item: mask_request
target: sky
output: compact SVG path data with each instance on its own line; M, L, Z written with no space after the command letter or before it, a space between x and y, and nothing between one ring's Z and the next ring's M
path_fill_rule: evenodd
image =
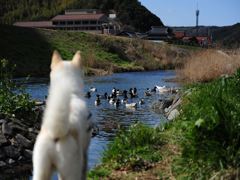
M199 25L214 25L221 26L232 25L236 23L240 22L240 0L139 0L143 6L147 8L153 13L159 17L166 26L196 26L196 17L195 13L197 6L200 11L199 20Z

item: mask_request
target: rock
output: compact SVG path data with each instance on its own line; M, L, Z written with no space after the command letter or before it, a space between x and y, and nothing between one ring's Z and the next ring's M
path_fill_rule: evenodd
M168 116L168 120L173 120L177 117L179 116L180 112L176 109L175 109L171 111L170 112Z
M7 145L9 142L3 134L0 134L0 147L3 146Z
M16 159L20 156L20 150L19 149L12 146L5 146L7 147L3 147L3 149L7 157L11 158Z
M25 149L24 151L24 155L25 157L30 159L31 157L32 159L33 152L31 150Z
M1 113L0 114L0 119L6 118L5 117L5 115Z
M0 119L0 125L7 122L5 119Z
M5 135L12 136L13 134L12 128L13 127L9 126L6 122L2 124L2 133Z
M6 154L3 150L3 148L0 148L0 160L5 160L7 158Z
M182 100L180 97L174 104L173 103L169 109L168 108L167 116L169 116L172 110L173 111L175 109L177 109L182 102Z
M8 164L14 164L16 161L10 158L9 160L8 158L8 162L7 160Z
M7 165L4 161L0 161L0 167L3 167Z
M163 100L159 100L159 101L154 103L152 106L153 110L158 113L164 113L164 110L170 106L171 106L171 105L173 101L173 99L161 99Z
M28 133L27 129L28 128L22 125L22 128L20 125L14 124L11 126L14 133L15 134L19 133L23 134L27 134Z
M21 146L22 146L26 148L30 148L32 145L31 141L29 140L25 137L20 134L18 134L15 136L17 143Z
M20 157L16 160L20 161L24 159L24 157L22 156L18 156Z
M159 108L163 110L166 108L167 108L172 105L173 100L171 99L167 99L163 100L160 100L160 107Z

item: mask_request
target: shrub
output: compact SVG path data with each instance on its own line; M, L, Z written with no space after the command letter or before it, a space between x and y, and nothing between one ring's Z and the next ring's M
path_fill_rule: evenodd
M191 169L191 171L197 178L200 173L205 174L228 167L240 167L240 92L240 69L233 77L223 77L213 82L206 84L194 85L191 89L191 93L185 97L184 104L182 108L182 114L179 120L178 127L181 128L185 139L182 143L183 151L183 161L185 166L180 167L188 171Z
M1 85L0 92L0 112L6 116L13 116L22 117L27 114L28 114L33 111L32 110L34 103L30 100L30 96L24 92L24 90L22 86L17 86L17 85L14 81L12 75L13 69L14 71L15 66L10 67L10 65L7 60L3 59L1 60L0 61L0 87Z

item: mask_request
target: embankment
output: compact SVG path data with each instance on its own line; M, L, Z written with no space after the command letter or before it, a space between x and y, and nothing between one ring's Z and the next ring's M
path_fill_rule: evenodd
M113 72L134 71L140 71L164 69L172 69L183 64L184 59L190 55L192 51L184 48L172 46L165 44L158 44L138 39L134 39L112 36L98 35L73 31L61 31L37 29L15 27L13 26L0 25L0 59L4 58L17 65L15 76L48 76L51 56L53 50L56 49L60 51L64 59L71 59L73 55L77 50L81 50L83 55L85 70L86 74L104 74Z

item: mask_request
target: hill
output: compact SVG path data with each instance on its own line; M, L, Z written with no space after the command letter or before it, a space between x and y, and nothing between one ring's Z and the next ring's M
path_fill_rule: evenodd
M163 44L158 44L138 39L133 39L113 36L97 35L80 32L61 31L37 29L26 28L4 25L0 25L0 59L5 58L9 60L11 64L17 64L17 69L16 76L23 76L29 75L34 76L48 76L50 70L49 68L52 51L55 49L59 50L64 59L71 59L74 53L78 50L82 51L86 73L90 74L92 73L96 74L116 72L131 71L156 70L159 69L170 69L182 63L185 58L189 55L189 50Z
M17 21L30 20L47 20L55 16L55 15L63 13L65 9L71 9L90 8L99 9L106 13L107 13L111 10L116 10L118 19L123 26L127 29L136 31L145 32L149 30L151 26L162 26L163 24L161 20L157 16L153 14L147 9L137 0L130 0L132 1L124 0L67 0L69 1L63 0L17 0L19 1L11 0L0 0L0 23L5 24L11 24Z
M240 23L238 23L231 26L219 27L214 29L213 32L213 37L216 42L220 47L231 48L239 48L240 46Z

